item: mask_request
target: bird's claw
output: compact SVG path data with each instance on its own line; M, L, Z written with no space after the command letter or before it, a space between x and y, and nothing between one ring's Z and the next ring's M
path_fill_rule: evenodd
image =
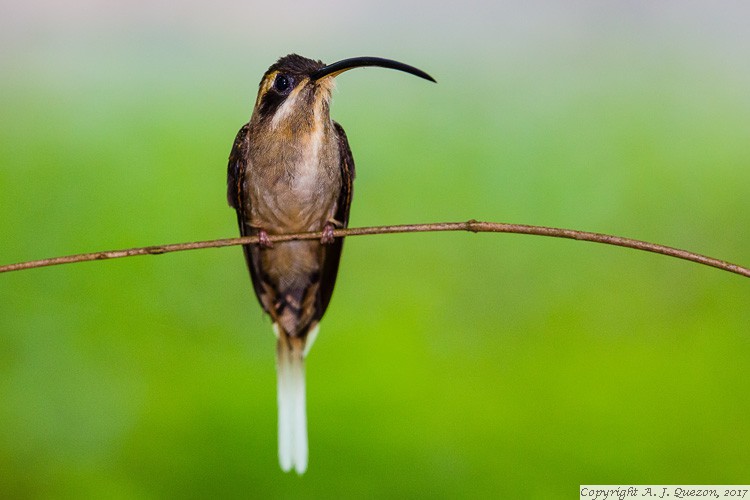
M266 231L261 228L258 232L258 243L261 248L273 248L273 242Z
M329 244L333 243L335 239L334 234L334 227L332 223L329 222L325 224L322 233L321 244Z

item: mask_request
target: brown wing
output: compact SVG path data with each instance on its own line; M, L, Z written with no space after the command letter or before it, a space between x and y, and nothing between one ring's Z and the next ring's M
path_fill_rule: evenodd
M335 214L335 219L343 223L343 227L347 227L348 223L353 191L353 183L355 175L355 168L353 158L344 129L337 123L333 122L338 141L340 157L340 168L342 179L342 184L337 203L337 210ZM317 310L314 318L319 320L323 315L329 304L335 283L343 244L343 238L337 238L334 242L326 246L325 255L322 268Z
M248 210L252 200L246 199L247 195L242 188L244 178L247 165L250 140L248 123L240 129L233 144L228 163L227 190L227 197L229 205L237 210L237 218L241 236L250 236L250 226L246 222L249 215ZM258 300L264 308L261 298L263 291L258 274L259 268L256 245L244 245L243 250L255 292Z
M243 126L238 132L234 141L230 154L228 164L227 193L228 204L235 209L239 210L243 205L241 184L247 164L247 153L249 146L249 138L248 133L249 127L249 123Z

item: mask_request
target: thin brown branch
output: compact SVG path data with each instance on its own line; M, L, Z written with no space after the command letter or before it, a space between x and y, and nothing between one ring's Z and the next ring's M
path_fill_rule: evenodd
M713 267L750 278L750 269L718 259L671 247L612 235L557 228L529 225L485 222L470 220L465 222L396 225L353 228L334 230L334 236L340 237L378 234L447 231L492 232L525 234L582 240L624 247L666 255ZM128 257L138 255L151 255L179 251L258 243L258 238L254 236L246 237L214 240L155 246L63 256L0 266L0 273L70 263ZM297 234L270 235L270 239L275 242L320 238L322 233L301 233Z

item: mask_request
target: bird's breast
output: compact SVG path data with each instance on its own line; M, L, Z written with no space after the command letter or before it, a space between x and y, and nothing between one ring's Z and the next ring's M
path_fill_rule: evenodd
M282 141L265 155L258 155L250 158L250 168L246 180L249 190L252 194L250 200L253 225L263 228L270 233L283 233L303 231L319 231L333 214L342 183L337 144L327 139L327 134L317 133L287 141Z

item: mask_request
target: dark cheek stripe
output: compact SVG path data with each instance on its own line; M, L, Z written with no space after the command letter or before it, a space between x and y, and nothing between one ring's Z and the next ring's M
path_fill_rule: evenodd
M268 91L261 99L259 110L261 117L265 118L273 116L284 100L286 96L282 96L272 91Z

